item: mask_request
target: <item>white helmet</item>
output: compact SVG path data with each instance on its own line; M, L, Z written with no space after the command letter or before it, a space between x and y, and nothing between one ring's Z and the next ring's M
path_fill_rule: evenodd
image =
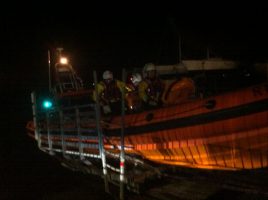
M152 71L156 70L156 68L154 64L152 63L148 63L146 64L145 64L144 68L144 72Z
M140 74L138 73L136 73L132 75L132 80L131 78L132 83L136 86L142 81L142 78Z
M103 77L104 80L110 79L113 79L113 73L111 71L107 70L105 72L104 70Z

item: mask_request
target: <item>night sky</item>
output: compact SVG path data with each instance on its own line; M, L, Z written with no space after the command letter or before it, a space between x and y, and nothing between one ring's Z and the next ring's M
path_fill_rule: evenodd
M212 56L236 59L267 59L267 54L265 50L268 44L266 27L268 16L266 7L259 5L258 6L241 4L240 6L227 5L223 6L202 6L198 5L176 6L171 10L156 8L147 8L136 10L120 9L110 10L106 9L94 11L94 7L90 8L79 9L74 6L74 10L38 10L29 12L9 13L3 17L3 29L6 34L4 45L8 60L8 65L12 64L24 69L46 68L46 54L48 49L52 50L59 46L63 47L70 56L73 64L79 69L86 71L90 69L103 68L141 67L147 62L154 62L160 64L172 64L178 62L178 35L181 35L182 43L182 59L205 58L206 54L206 48L210 49Z
M74 4L68 4L68 9L59 7L55 8L48 6L44 7L40 6L35 9L29 9L10 8L10 12L1 13L2 43L1 78L10 87L16 82L25 83L20 87L31 88L47 86L47 50L53 51L57 47L63 47L77 73L85 80L92 76L92 70L98 70L100 74L106 69L110 69L116 72L124 68L143 67L145 63L152 62L156 64L174 64L178 62L179 35L181 36L182 46L182 59L205 59L208 47L211 57L220 57L228 59L252 61L266 61L268 56L267 48L268 44L267 18L268 20L267 6L249 4L234 5L227 4L219 6L215 3L209 6L200 4L174 5L158 4L147 6L131 5L121 8L114 5L115 9L109 5L105 8L101 7L97 8Z
M47 50L53 50L57 47L63 47L78 74L85 80L92 76L92 71L97 69L100 73L107 68L117 72L123 68L142 67L148 62L153 62L157 64L174 64L178 62L178 34L182 40L182 59L204 59L206 55L206 49L209 48L212 56L238 60L263 61L268 60L268 33L267 29L268 19L267 7L262 5L241 4L237 6L229 5L220 5L216 2L212 5L207 6L194 4L185 6L177 5L167 7L159 5L157 9L153 5L147 8L143 5L135 5L129 4L126 9L120 5L116 9L106 5L98 8L88 5L82 5L78 6L74 3L67 5L73 9L63 10L52 8L48 4L43 9L41 4L35 9L24 10L18 5L14 8L10 7L1 16L0 22L1 26L1 50L0 73L2 94L1 99L4 109L1 113L1 127L3 127L0 154L1 167L2 171L8 170L2 178L7 182L6 186L12 188L12 183L23 184L23 174L27 174L31 162L36 159L39 161L39 153L29 154L33 149L38 151L36 147L29 145L32 141L26 137L25 123L32 118L30 96L30 92L48 86L47 68ZM24 193L17 189L12 189L19 194ZM32 173L32 179L37 174L37 170ZM15 180L17 175L21 176L19 180ZM22 172L17 173L20 168ZM12 176L12 181L8 182Z

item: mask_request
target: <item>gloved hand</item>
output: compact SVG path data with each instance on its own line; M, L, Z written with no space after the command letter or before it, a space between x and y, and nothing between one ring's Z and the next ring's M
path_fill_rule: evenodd
M104 104L103 109L104 114L110 114L111 112L111 107L109 105L105 105Z
M148 104L151 106L157 106L157 102L152 100L149 100Z

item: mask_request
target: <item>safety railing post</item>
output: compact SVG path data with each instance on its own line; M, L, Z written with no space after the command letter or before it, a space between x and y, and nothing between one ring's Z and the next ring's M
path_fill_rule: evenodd
M80 115L79 108L76 106L75 110L76 116L76 124L78 137L79 143L79 151L80 159L82 160L84 159L83 154L83 148L82 144L83 145L82 141L81 132Z
M52 142L50 130L50 121L49 116L50 114L48 110L46 112L46 119L47 125L46 123L47 127L47 135L48 145L49 153L52 154Z
M39 134L37 124L37 116L36 101L36 96L35 92L32 92L31 94L32 108L33 114L34 130L34 137L38 142L39 136Z
M35 134L35 140L37 140L38 144L39 149L41 146L40 136L39 129L37 122L37 112L36 93L34 92L32 92L31 95L32 109L33 119Z
M64 157L66 157L66 146L64 132L63 116L63 112L60 108L59 113L60 126L61 140L62 152Z
M96 112L96 123L98 135L99 151L100 156L102 160L102 164L104 177L105 187L105 192L109 193L109 189L107 173L106 159L105 150L103 146L103 141L102 130L100 124L100 109L99 98L97 94L95 94L96 96L96 104L95 108ZM97 90L97 74L95 70L93 73L95 88L95 93Z
M123 200L124 198L124 188L125 170L125 160L124 143L124 134L125 120L124 122L125 116L125 87L122 91L122 95L121 114L121 130L120 147L121 145L120 152L120 200ZM125 69L123 69L122 74L122 79L125 85L126 81L126 73Z

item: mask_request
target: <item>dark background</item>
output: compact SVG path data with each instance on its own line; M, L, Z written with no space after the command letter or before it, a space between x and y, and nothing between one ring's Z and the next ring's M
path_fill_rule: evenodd
M25 127L28 120L32 118L30 95L31 91L48 87L47 66L47 51L60 47L64 48L78 74L86 81L90 79L93 69L100 73L107 68L119 73L122 68L143 67L145 63L152 62L159 64L173 64L178 62L178 34L182 38L182 59L201 59L206 57L206 49L209 48L212 56L235 60L258 61L268 61L267 7L263 5L241 4L237 6L231 5L222 5L216 2L212 5L204 6L195 4L189 5L158 5L157 9L153 6L135 5L119 5L115 8L108 4L96 8L86 4L77 6L78 3L67 4L71 9L55 8L53 4L46 2L45 7L42 3L38 6L34 7L24 4L23 7L15 3L1 13L1 56L0 65L1 95L1 108L0 171L0 199L69 199L87 199L89 195L103 193L102 181L73 172L61 167L55 160L38 150L37 145L27 136ZM72 197L72 190L82 194L87 190L88 194ZM90 189L81 191L87 184ZM100 194L93 197L101 199Z
M123 68L141 67L148 62L153 62L157 64L173 64L178 62L179 35L181 36L182 46L182 59L206 59L206 51L208 47L211 56L238 60L267 61L267 15L266 6L250 4L230 5L219 5L215 3L210 6L195 4L173 6L173 10L166 8L164 3L162 9L153 4L151 8L143 5L119 9L95 8L86 6L82 9L74 4L68 6L74 6L72 10L58 7L50 9L46 7L22 11L17 8L2 16L2 29L3 33L2 42L2 54L5 59L1 61L3 72L12 73L15 68L17 72L25 72L23 79L31 78L37 78L39 82L47 79L47 50L53 50L57 47L63 47L75 68L85 79L90 76L93 69L106 69L119 70ZM23 78L15 76L18 80Z

